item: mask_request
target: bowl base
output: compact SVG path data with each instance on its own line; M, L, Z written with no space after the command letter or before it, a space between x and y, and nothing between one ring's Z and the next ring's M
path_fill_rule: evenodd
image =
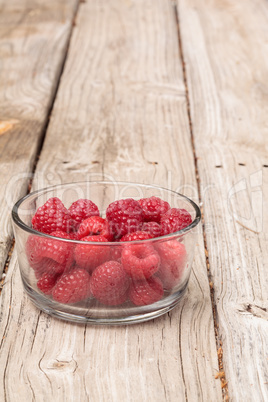
M48 304L48 299L37 292L23 281L25 291L30 299L37 308L49 315L56 318L67 321L79 323L86 323L95 325L99 324L106 325L120 325L140 323L154 319L170 311L179 303L185 292L187 287L187 283L177 292L158 302L151 305L130 309L119 306L116 310L115 308L106 309L106 314L98 317L99 309L98 305L95 309L81 309L81 316L77 311L77 307L75 307L75 314L72 310L72 306L65 305L52 302Z

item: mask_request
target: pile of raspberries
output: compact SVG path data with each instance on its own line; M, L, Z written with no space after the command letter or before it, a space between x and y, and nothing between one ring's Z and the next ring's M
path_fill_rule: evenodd
M168 202L164 201L157 197L153 196L136 201L130 198L114 201L107 208L105 218L101 217L98 207L91 200L81 199L73 203L68 210L59 198L55 197L51 198L42 206L38 208L32 219L32 227L37 231L48 234L54 238L49 238L30 234L26 243L26 252L29 263L35 274L39 290L57 302L67 304L72 304L94 298L104 305L109 306L115 306L120 305L128 301L137 306L148 305L159 301L163 296L165 291L169 291L180 282L184 270L187 265L187 255L185 247L180 241L159 238L156 242L151 239L176 232L188 226L192 221L191 215L185 209L171 208ZM84 243L67 242L59 239L79 240ZM115 241L120 243L110 244Z

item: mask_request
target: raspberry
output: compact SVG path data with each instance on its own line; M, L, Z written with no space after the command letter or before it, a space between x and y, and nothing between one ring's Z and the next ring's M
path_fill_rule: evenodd
M31 267L33 268L35 275L36 279L40 279L44 273L45 273L47 269L47 265L51 263L49 262L55 262L52 260L47 258L44 258L40 259L39 263L32 264Z
M76 232L73 232L68 234L69 235L69 239L72 240L78 240L77 235L77 233Z
M161 221L161 235L165 235L176 232L188 226L192 221L191 215L184 209L179 209L174 208L170 209L162 216Z
M71 227L71 222L70 217L68 211L64 206L62 202L56 197L49 199L44 205L38 208L35 214L32 219L32 227L36 230L45 233L49 234L54 231L60 230L64 232L70 231Z
M37 283L37 287L45 294L49 294L48 295L52 293L52 290L56 283L59 276L53 272L45 272L38 281Z
M149 198L143 198L138 201L141 206L143 210L144 216L144 220L147 221L151 221L160 222L161 216L170 209L170 206L168 202L162 200L158 197L153 196Z
M136 200L129 198L131 199L124 199L115 201L109 205L106 211L106 216L111 228L111 230L115 238L117 239L129 233L137 231L140 229L143 219L143 213L142 208Z
M126 293L120 296L111 297L111 298L106 297L102 298L99 298L99 301L103 304L109 306L115 306L120 305L124 303L128 300L128 292L126 292Z
M132 278L137 279L142 279L151 277L158 270L160 263L160 258L153 246L145 244L138 245L137 243L132 245L128 245L123 248L121 257L121 261L125 270Z
M91 282L91 291L94 297L99 300L102 304L113 305L122 304L127 298L126 294L129 286L129 278L121 264L115 261L108 261L95 269L92 275Z
M165 289L169 290L178 284L180 280L187 262L187 253L184 245L178 241L173 240L159 243L156 247L161 259L161 264L159 269L157 275L162 281Z
M113 240L113 236L110 232L110 228L107 220L102 218L99 216L93 216L86 219L81 223L77 232L77 238L78 240L83 238L87 236L97 235L101 235L105 237L107 241L111 241Z
M45 269L45 271L53 274L60 275L64 272L71 268L69 266L67 267L64 265L62 265L50 259L44 264L44 259L43 262Z
M30 266L35 270L37 270L41 267L43 270L42 265L43 258L49 260L49 257L47 258L42 255L38 252L40 247L40 240L42 243L43 239L33 235L30 235L27 240L25 246L26 255Z
M52 292L52 296L54 300L60 303L69 304L78 302L86 299L90 297L90 281L91 279L89 273L83 269L79 268L72 269L72 271L61 276L54 287Z
M70 233L69 234L60 230L56 230L58 231L51 232L50 235L56 237L66 239L71 239L73 235L74 234Z
M130 287L129 294L129 298L132 302L134 304L138 306L147 305L154 303L160 300L164 294L163 287L162 283L160 279L155 277L152 277L148 279L143 281L133 281Z
M110 248L110 260L112 260L116 261L121 262L121 258L122 248L119 246L113 246L111 247Z
M64 265L59 264L53 260L49 258L40 258L39 262L36 264L32 264L32 267L34 271L35 275L37 279L40 279L44 273L51 273L56 275L60 275L61 274L65 271L69 269L69 266L68 268Z
M120 239L120 243L122 241L139 241L149 239L153 237L148 233L144 231L137 231L125 235Z
M103 236L88 236L80 240L86 244L78 244L75 249L75 259L78 266L85 269L91 273L96 267L100 265L106 261L110 259L110 248L107 246L95 245L85 243L89 242L107 242L107 239Z
M161 226L156 222L150 221L152 222L144 222L142 227L142 231L147 232L153 237L153 238L158 237L161 235Z
M39 279L46 273L49 274L56 276L55 275L59 276L60 275L64 272L68 271L69 269L66 268L65 265L58 264L58 263L51 259L45 258L43 258L40 264L35 268L34 269L36 278Z
M78 229L81 222L86 219L92 216L99 216L99 210L97 206L91 201L87 199L79 199L72 204L69 209L69 214L73 221L73 224L76 230Z
M32 235L27 239L26 246L26 254L30 265L34 270L38 271L39 269L44 272L47 268L41 269L41 267L45 267L48 261L46 260L52 260L57 263L67 268L71 266L73 261L73 248L72 244L59 240L42 237ZM52 232L52 234L56 232Z

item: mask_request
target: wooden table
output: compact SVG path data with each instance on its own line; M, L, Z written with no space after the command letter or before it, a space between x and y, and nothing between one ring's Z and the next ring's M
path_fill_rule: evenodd
M268 237L268 5L267 0L84 0L0 0L0 162L1 204L0 233L1 288L0 365L1 378L0 401L194 401L268 401L268 281L267 247ZM13 202L29 191L29 182L34 189L57 183L104 178L108 180L126 180L157 184L182 192L201 204L203 216L189 288L181 304L168 314L148 323L120 327L77 325L51 318L34 307L23 292L13 241L10 214Z

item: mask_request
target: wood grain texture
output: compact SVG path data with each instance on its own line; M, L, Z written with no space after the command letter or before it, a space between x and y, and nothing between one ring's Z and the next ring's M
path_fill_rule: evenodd
M7 255L12 237L12 232L10 218L10 212L14 202L27 192L27 186L30 179L33 166L46 123L64 58L75 10L76 0L53 2L31 1L0 0L0 141L0 185L2 190L0 200L1 215L0 222L0 278Z
M39 177L45 178L47 184L98 178L156 183L175 189L183 190L196 199L197 190L182 71L179 57L176 22L173 8L169 0L149 0L143 1L104 0L81 3L73 32L70 49L41 155L37 167L34 188L39 188ZM24 400L30 399L63 401L220 401L222 397L220 383L214 376L218 370L218 365L211 305L201 227L193 271L187 293L181 304L168 314L154 321L127 327L103 327L75 325L59 321L38 312L23 294L15 254L13 257L1 298L2 306L11 305L11 310L3 309L1 335L0 371L5 387L0 390L0 397L10 400L18 391L15 379L19 378L19 392Z
M267 243L268 217L267 213L268 191L268 127L267 123L268 77L268 2L260 0L254 1L232 2L227 0L198 2L194 0L178 0L180 26L190 100L190 107L202 197L204 204L205 225L210 268L213 279L220 339L223 343L223 358L230 400L235 401L268 401L268 324L267 320L268 280L267 272L268 250Z

